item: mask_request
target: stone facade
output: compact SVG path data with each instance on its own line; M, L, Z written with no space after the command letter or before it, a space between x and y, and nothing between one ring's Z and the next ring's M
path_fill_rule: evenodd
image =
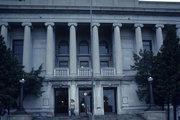
M85 107L90 111L93 109L95 115L102 115L110 113L114 113L118 114L140 112L147 108L145 104L139 101L136 92L137 87L134 81L135 71L132 71L130 66L133 65L133 53L137 53L144 47L148 47L156 54L162 45L166 30L166 26L173 25L177 27L177 34L180 38L180 3L172 3L144 2L136 0L92 0L92 17L90 14L90 0L5 0L0 0L0 21L1 31L7 46L13 50L15 41L23 41L23 46L22 63L25 67L24 70L29 72L32 67L37 68L42 64L43 68L42 74L45 78L42 89L44 92L41 97L28 96L24 101L24 105L27 111L31 113L53 116L56 115L68 114L70 99L74 99L76 104L75 111L78 116L86 112ZM144 43L148 43L148 46Z

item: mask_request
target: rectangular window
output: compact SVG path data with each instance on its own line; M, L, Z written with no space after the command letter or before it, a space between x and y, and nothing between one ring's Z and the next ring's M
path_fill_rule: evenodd
M13 40L13 53L17 59L19 64L22 64L23 56L23 40Z
M101 61L100 64L101 68L104 67L109 67L109 62L107 61Z
M152 51L152 44L151 40L143 40L143 49L147 51Z
M68 66L68 61L60 61L59 63L59 67L62 68L67 68Z
M89 67L89 62L87 61L80 61L80 65L81 69L83 67Z

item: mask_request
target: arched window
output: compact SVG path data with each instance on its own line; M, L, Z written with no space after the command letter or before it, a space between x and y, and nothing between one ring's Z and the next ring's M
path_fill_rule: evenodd
M89 46L87 41L81 41L79 44L79 53L82 54L89 54Z
M108 45L106 41L101 41L100 44L99 50L100 54L108 54L109 53L109 49Z
M64 41L61 41L58 46L58 54L69 54L69 49L68 42Z

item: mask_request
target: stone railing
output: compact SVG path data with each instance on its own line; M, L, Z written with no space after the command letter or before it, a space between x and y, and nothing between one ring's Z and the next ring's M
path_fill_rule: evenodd
M103 67L105 68L101 68L101 76L115 76L115 68L111 67Z
M54 76L69 76L69 68L55 68L54 71Z
M87 67L82 68L84 67L80 68L78 68L77 75L75 76L82 77L88 77L92 76L92 69ZM70 76L69 72L69 68L55 68L54 71L54 76L62 77L66 77ZM115 68L111 67L103 67L105 68L101 68L101 72L100 76L116 76L116 73Z
M92 76L92 69L90 68L78 68L78 76Z

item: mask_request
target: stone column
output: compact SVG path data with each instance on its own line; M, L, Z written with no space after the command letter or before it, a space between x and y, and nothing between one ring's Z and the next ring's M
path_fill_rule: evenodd
M32 46L31 33L31 29L32 23L22 23L22 26L24 26L24 36L23 51L23 63L24 69L26 72L30 72L32 69Z
M122 27L122 24L118 23L114 23L116 24L113 24L114 30L114 41L113 45L114 49L114 53L113 53L115 61L114 59L114 66L116 69L117 74L118 76L122 76L123 72L122 56L122 52L121 39L120 27Z
M180 38L180 25L176 25L176 30L177 28L176 33L177 37Z
M142 37L141 27L143 27L143 24L136 24L134 25L135 29L135 33L136 45L136 54L139 54L140 50L143 50L143 46Z
M4 39L6 45L9 49L8 37L7 39L8 34L8 30L7 26L8 28L8 23L0 23L1 29L1 34Z
M100 84L96 84L98 85L95 85L94 92L94 114L97 115L103 115L103 104L104 106L103 102L103 98L102 87Z
M46 75L50 76L54 75L53 74L55 63L55 47L54 32L54 28L53 30L54 23L45 23L45 26L47 26L47 35L46 50Z
M92 56L93 71L93 75L95 76L99 76L100 74L100 65L99 50L99 42L98 27L101 25L98 23L93 23L91 27L92 27L92 39L91 44L92 48L91 52L92 50L92 54L91 58Z
M76 48L76 28L75 28L77 25L77 23L68 23L69 28L70 26L70 32L69 30L70 34L70 45L69 43L70 47L70 51L69 49L70 53L70 74L71 76L75 76L77 72L77 56L76 51L77 53Z
M164 28L164 25L157 24L156 26L155 24L156 29L156 33L157 47L157 53L161 47L163 43L163 37L162 28Z

